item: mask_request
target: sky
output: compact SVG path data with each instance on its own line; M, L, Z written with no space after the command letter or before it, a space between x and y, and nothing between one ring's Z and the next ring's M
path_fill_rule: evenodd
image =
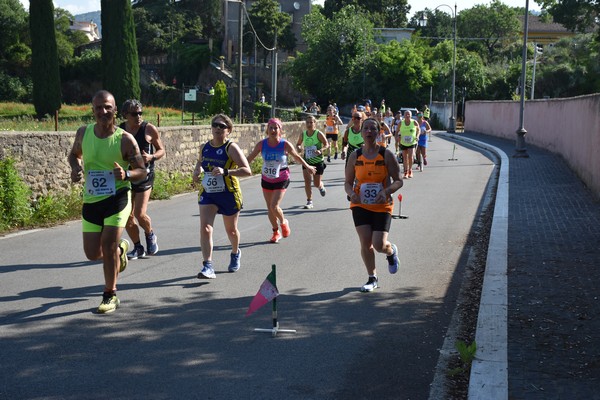
M100 0L54 0L54 6L66 9L74 15L100 10ZM448 4L453 10L455 2L451 1L440 0L439 2L435 0L426 4L421 0L408 0L411 7L411 12L420 11L426 7L432 9L441 4ZM492 1L486 0L461 0L456 1L458 13L464 9L471 8L478 4L488 4ZM525 7L526 0L500 0L505 4L511 7ZM540 10L541 8L534 0L529 0L529 10ZM29 0L20 0L27 10L29 6ZM440 10L450 13L449 7L440 7ZM322 4L325 0L317 0L316 3Z

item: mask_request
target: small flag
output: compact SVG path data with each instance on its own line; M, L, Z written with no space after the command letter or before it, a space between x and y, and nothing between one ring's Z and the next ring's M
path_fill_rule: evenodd
M246 317L250 315L269 302L275 298L279 295L275 280L275 273L272 271L261 285L259 290L253 299L250 305L246 314Z

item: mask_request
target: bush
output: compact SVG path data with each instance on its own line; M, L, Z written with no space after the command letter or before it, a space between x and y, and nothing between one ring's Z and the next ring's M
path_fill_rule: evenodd
M32 90L32 85L30 81L20 79L6 74L0 70L0 101L25 101L31 98Z
M27 185L23 182L15 167L15 161L11 158L0 159L0 229L5 230L22 227L29 223L32 213L30 202L31 191Z
M168 174L159 170L155 170L155 177L154 186L151 195L151 199L156 200L163 200L171 198L173 195L193 191L192 178L191 174L187 175L179 173Z
M61 77L63 81L76 80L80 80L88 83L94 81L101 79L102 69L101 53L100 49L85 49L80 56L73 58L67 65L62 68L62 75Z
M229 102L226 85L222 80L216 82L214 89L214 95L212 96L209 108L209 115L215 115L221 113L228 115L230 114L230 109Z
M271 105L267 104L269 103L256 102L254 105L254 121L256 122L263 123L267 122L270 117L271 109Z

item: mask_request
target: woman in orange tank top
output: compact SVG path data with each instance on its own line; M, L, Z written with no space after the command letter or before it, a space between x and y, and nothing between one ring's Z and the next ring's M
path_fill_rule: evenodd
M375 252L384 253L387 257L389 272L393 274L397 272L399 265L397 246L388 241L388 234L391 223L393 207L392 194L401 188L403 184L400 174L400 168L395 156L392 152L377 144L376 139L381 127L377 120L370 118L362 122L361 133L365 144L350 155L345 171L345 190L350 199L350 206L361 247L361 255L369 276L367 283L360 288L361 292L370 292L378 287L378 281L375 264Z

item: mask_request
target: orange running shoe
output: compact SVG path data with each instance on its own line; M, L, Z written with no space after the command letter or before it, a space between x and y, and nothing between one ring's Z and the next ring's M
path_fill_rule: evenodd
M276 243L281 239L281 235L277 229L275 229L274 228L272 237L270 238L270 242L272 243Z
M409 170L408 173L408 178L412 178L413 177L413 173L412 170Z
M281 227L282 235L285 239L286 238L290 235L291 231L289 225L289 223L287 219L283 219L285 220L281 223Z

